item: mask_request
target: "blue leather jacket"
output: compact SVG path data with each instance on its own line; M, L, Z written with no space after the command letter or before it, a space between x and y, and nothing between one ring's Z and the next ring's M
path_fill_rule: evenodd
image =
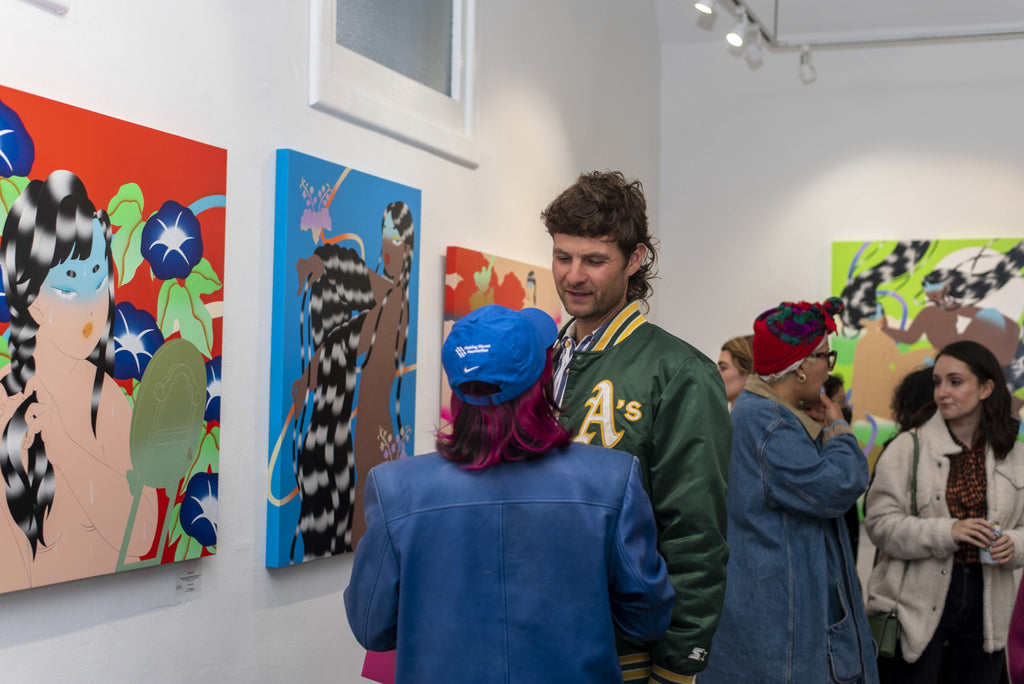
M868 464L846 422L839 420L825 430L784 401L765 383L753 375L731 411L734 424L727 499L730 553L724 608L714 639L709 664L700 677L700 684L763 682L801 684L833 682L877 684L876 651L871 638L843 514L865 490L868 480Z
M636 459L626 453L576 443L535 461L503 464L480 471L468 471L434 453L381 464L370 471L364 492L367 529L358 546L344 606L358 643L371 650L397 649L396 682L622 682L613 629L647 641L658 637L668 628L674 596L663 559L657 554L655 522Z

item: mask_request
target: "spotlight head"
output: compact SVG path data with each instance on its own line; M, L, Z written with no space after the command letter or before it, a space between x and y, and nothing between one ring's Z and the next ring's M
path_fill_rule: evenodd
M734 47L743 47L745 36L749 29L748 20L745 11L742 11L738 21L731 31L727 34L726 39L729 44Z
M715 5L718 0L697 0L694 4L695 9L704 14L708 15L713 14Z

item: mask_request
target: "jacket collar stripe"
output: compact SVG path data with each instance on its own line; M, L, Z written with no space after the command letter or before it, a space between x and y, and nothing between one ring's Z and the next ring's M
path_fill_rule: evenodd
M603 350L611 344L613 339L615 345L619 344L641 324L645 319L639 310L640 304L638 300L630 303L617 314L595 345L591 350Z
M646 322L644 315L638 315L622 332L616 339L614 344L617 345L627 338L642 324Z

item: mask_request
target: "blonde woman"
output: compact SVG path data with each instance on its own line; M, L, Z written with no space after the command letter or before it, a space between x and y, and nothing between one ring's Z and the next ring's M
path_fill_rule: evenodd
M728 403L731 409L735 401L744 388L749 375L753 373L753 354L752 347L753 335L733 337L723 344L718 361L718 368L725 385Z

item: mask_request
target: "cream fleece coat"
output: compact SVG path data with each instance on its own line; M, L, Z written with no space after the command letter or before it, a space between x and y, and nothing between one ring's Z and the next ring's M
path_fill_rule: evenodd
M900 434L879 458L866 500L866 532L881 552L868 583L867 614L871 615L889 611L895 603L905 560L912 560L899 601L897 612L902 629L901 642L904 658L909 662L916 662L934 634L943 611L957 545L952 536L953 522L945 498L950 462L948 456L962 452L951 437L939 412L917 430L920 446L917 486L918 517L911 516L910 494L913 441L909 433ZM1005 647L1009 622L1017 590L1012 571L1024 565L1024 445L1018 442L1004 460L997 461L990 447L986 451L988 519L998 521L1004 533L1013 539L1015 550L1011 561L1003 565L983 566L983 607L984 651L991 653Z

